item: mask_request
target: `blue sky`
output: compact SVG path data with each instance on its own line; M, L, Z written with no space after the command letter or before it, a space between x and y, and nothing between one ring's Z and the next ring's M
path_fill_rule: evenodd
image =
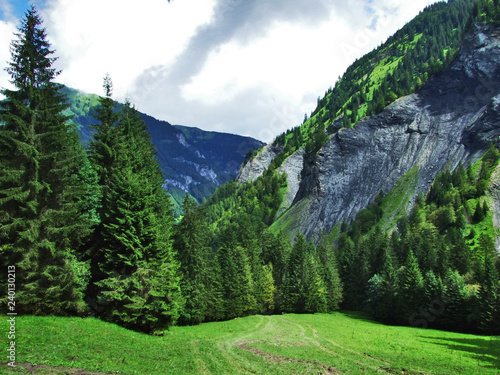
M0 87L8 87L8 77L4 69L10 57L9 45L21 17L32 2L36 5L44 19L48 37L58 57L56 68L63 71L57 80L71 87L87 92L102 94L102 79L108 73L112 76L116 100L130 99L139 110L171 123L195 126L205 129L248 135L269 142L278 134L300 124L305 114L314 110L317 101L354 60L379 45L434 0L355 0L348 1L320 0L176 0L36 0L32 1L0 0Z
M5 0L0 0L0 4L1 20L8 20L13 18L18 19L23 16L26 10L30 7L32 3L40 4L40 1L35 2L16 0L7 1Z

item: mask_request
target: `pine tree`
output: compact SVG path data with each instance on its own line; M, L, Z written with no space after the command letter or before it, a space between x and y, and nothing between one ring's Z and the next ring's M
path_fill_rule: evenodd
M337 263L333 249L327 245L325 241L321 241L317 248L317 252L320 266L320 272L326 288L327 293L326 297L327 303L327 310L330 311L338 310L343 299L343 286L339 275Z
M108 213L114 203L111 198L110 190L111 176L111 172L116 166L116 153L121 141L117 128L118 122L118 115L115 111L115 103L111 97L113 91L111 78L107 74L102 85L105 92L105 97L99 97L99 106L94 115L99 123L90 127L95 131L92 139L89 145L89 158L92 168L96 172L101 200L97 213L99 224L95 229L91 240L89 241L92 276L87 293L87 298L93 308L98 308L95 301L98 290L95 283L107 277L107 272L101 271L102 265L105 261L104 254L101 250L105 243L104 235L105 231L105 226L109 217Z
M217 253L217 260L219 264L222 283L224 310L224 316L226 319L244 316L251 314L256 308L256 301L253 292L253 279L251 273L251 269L247 253L245 249L232 240L229 240L224 243Z
M306 242L305 238L301 232L296 236L295 241L287 262L285 272L283 283L283 310L286 312L294 312L301 313L305 312L306 300L310 291L307 290L306 281L306 260L311 250L312 244Z
M181 289L186 301L186 303L181 311L179 322L186 324L198 324L205 320L209 296L207 292L207 286L210 270L207 265L208 261L209 246L209 232L202 213L196 201L187 194L182 204L183 218L177 226L174 238L174 244L181 267L182 278L181 285Z
M472 312L467 290L464 279L457 271L449 271L444 280L445 290L443 298L444 305L443 314L439 318L440 324L448 329L463 331L468 331L468 326L469 316Z
M92 270L96 276L93 281L101 317L129 328L149 333L155 333L167 328L176 322L183 300L180 294L178 262L172 244L173 218L170 198L163 188L163 178L156 156L156 152L144 123L135 109L127 102L119 116L119 122L112 130L118 142L108 144L105 155L111 155L111 159L100 158L101 154L94 149L93 160L97 163L103 189L102 222L99 228L99 248L94 248L94 257L97 261ZM104 126L97 129L106 132L108 127ZM98 131L96 139L102 139L101 135ZM112 161L109 165L105 164L108 160Z
M451 228L448 234L449 241L451 245L450 254L450 260L454 269L458 271L461 275L465 275L470 270L471 260L471 252L469 246L468 246L464 237L457 228Z
M388 248L385 254L385 261L381 273L381 279L378 296L378 303L374 312L375 317L387 323L394 323L398 315L398 308L397 304L398 292L398 281L396 271L393 265L392 257Z
M437 277L431 269L425 274L424 281L424 285L423 306L419 311L427 321L427 323L435 325L438 324L446 307L444 294L445 290L442 280L438 275Z
M342 307L346 309L359 309L364 298L364 288L367 284L369 279L366 261L363 256L364 255L360 244L355 245L353 241L346 233L342 233L339 239L337 249L337 254L339 273L341 279L343 283L343 302Z
M479 199L478 198L477 202L473 217L474 222L477 223L481 222L486 216L485 211Z
M304 285L304 303L303 312L310 313L326 313L328 309L328 291L323 279L319 265L319 261L315 255L315 251L307 253L304 266L304 274L302 282Z
M398 304L401 311L400 318L402 322L411 324L419 310L418 310L423 304L422 296L423 290L423 279L417 260L412 251L410 251L401 276L399 286Z
M500 333L500 282L499 276L494 264L492 255L487 255L484 262L484 274L482 278L481 285L477 298L478 314L478 325L480 329L490 334L496 334Z
M69 118L62 113L67 108L66 99L59 91L62 86L53 82L59 73L52 66L55 60L37 9L33 6L26 13L11 48L12 59L7 70L16 89L1 91L5 97L0 114L0 198L0 245L2 266L13 265L17 267L17 312L36 314L58 314L73 313L83 308L82 292L85 282L78 274L78 270L86 267L77 260L81 257L75 252L85 237L90 234L91 214L85 211L81 197L88 193L88 187L81 178L79 165L82 149L75 129L67 124Z
M263 312L266 313L271 313L274 311L276 304L275 302L276 298L276 289L275 282L273 276L273 267L272 262L268 264L263 266L264 275L263 294L263 303L264 307Z

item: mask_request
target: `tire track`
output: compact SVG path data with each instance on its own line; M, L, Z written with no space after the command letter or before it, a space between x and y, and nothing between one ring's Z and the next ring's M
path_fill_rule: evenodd
M342 359L356 364L361 367L367 367L378 372L385 373L391 373L387 367L382 367L381 363L387 366L390 362L385 361L361 352L348 348L328 339L321 339L342 350L356 356L362 357L358 359L343 355L337 351L335 351L324 346L318 341L314 339L315 338L320 338L316 330L309 324L305 323L311 330L313 338L309 337L304 334L306 330L302 325L287 318L283 318L292 324L298 326L306 340L310 343L326 353L331 354ZM374 364L362 362L361 358L370 360L379 362L381 364Z
M264 358L272 362L277 363L281 362L290 363L311 364L320 367L324 370L324 375L331 375L344 373L333 366L330 366L320 362L311 360L305 360L297 359L281 356L266 352L248 345L257 341L246 341L235 344L237 346L251 352L256 355ZM264 343L268 342L263 341Z

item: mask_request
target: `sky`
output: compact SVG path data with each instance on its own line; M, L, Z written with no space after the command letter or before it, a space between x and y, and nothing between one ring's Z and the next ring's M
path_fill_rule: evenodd
M10 45L22 17L31 4L35 5L42 16L49 41L55 51L55 67L62 71L56 81L88 93L103 94L102 83L106 73L112 77L114 89L113 98L120 101L129 99L140 111L171 123L198 127L202 129L247 135L268 143L281 133L302 123L304 116L315 109L318 97L323 97L353 61L379 45L427 6L437 1L427 0L308 0L91 0L0 0L0 88L10 88L9 77L4 70L10 60Z

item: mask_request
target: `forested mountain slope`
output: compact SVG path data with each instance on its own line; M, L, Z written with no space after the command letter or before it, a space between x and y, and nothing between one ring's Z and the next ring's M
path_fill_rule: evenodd
M153 141L157 148L159 161L165 177L165 186L179 206L182 201L186 192L201 202L204 199L212 195L216 187L229 181L237 175L239 167L244 160L247 152L251 149L259 149L264 143L249 137L223 133L206 131L193 127L174 125L143 113L139 113L147 126ZM92 137L90 126L97 123L93 113L99 104L97 95L83 93L73 89L66 87L62 90L68 98L70 106L67 113L73 116L73 120L77 125L83 142L88 143ZM117 103L117 108L122 106Z
M500 258L494 240L498 233L498 175L500 122L500 4L496 0L439 2L429 7L376 50L354 63L304 123L277 137L274 142L253 155L241 168L237 180L221 187L202 207L214 237L214 247L219 255L222 249L240 249L241 253L223 254L223 258L247 259L252 266L240 266L240 271L251 269L257 253L262 263L271 265L276 288L275 309L284 312L314 312L337 309L367 310L380 320L390 323L468 331L499 332L500 284L498 277ZM356 124L346 120L353 96L361 98L363 89L368 94L357 109ZM227 277L228 291L248 298L247 289L232 288L237 283ZM250 272L246 287L263 275ZM363 77L364 89L353 85L358 76ZM333 102L339 103L334 112L326 108ZM270 284L263 284L263 295L268 295ZM221 265L223 270L232 268L230 263Z
M288 173L289 189L293 189L293 199L289 199L282 208L287 210L274 225L275 230L285 229L292 237L300 231L317 240L324 231L330 232L334 226L343 221L350 221L379 194L388 194L404 176L405 196L398 207L405 212L410 208L417 194L427 192L437 173L445 169L453 170L461 163L467 166L476 161L486 150L490 142L496 142L500 133L500 32L498 26L492 24L484 25L477 23L469 27L455 60L440 72L430 78L423 88L414 93L398 99L379 113L362 119L353 127L343 127L343 118L338 118L326 129L334 133L327 137L322 127L320 133L325 138L315 143L314 135L300 150L305 156L298 186L296 179L296 162L290 163L294 168L287 168L287 162L297 157L295 152L283 159L283 145L280 140L267 147L240 171L240 181L250 180L259 175L262 168L262 154L272 154L266 160L270 170L282 165L278 171ZM454 12L447 13L438 7L438 14L453 17ZM309 130L306 124L299 128L301 136ZM412 77L418 81L418 73ZM431 8L426 12L437 12Z

